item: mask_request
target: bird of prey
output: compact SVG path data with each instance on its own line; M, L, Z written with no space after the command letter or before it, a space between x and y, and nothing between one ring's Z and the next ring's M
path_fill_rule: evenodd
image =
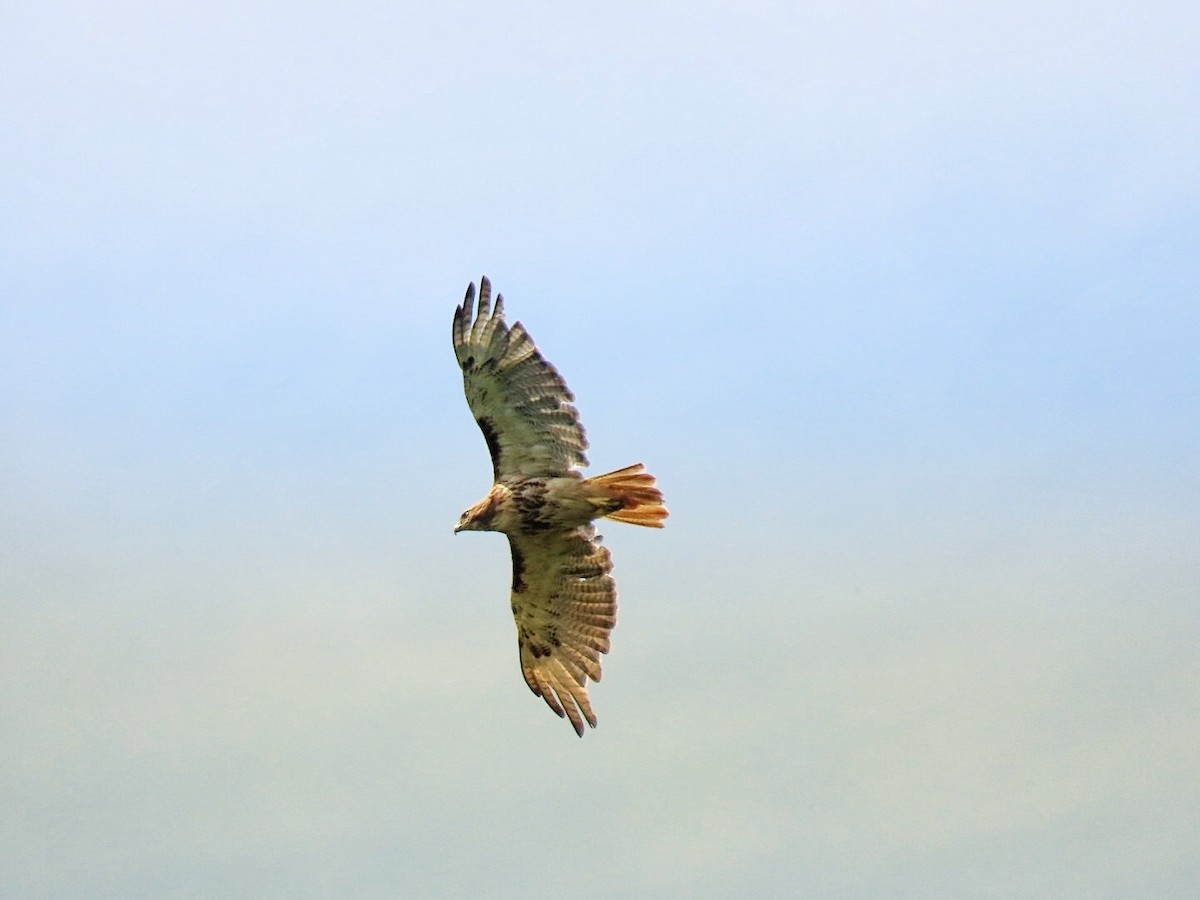
M558 372L542 355L520 322L507 325L501 295L491 302L491 285L486 277L481 279L477 309L473 282L453 317L453 348L462 371L467 402L488 446L495 482L486 496L463 513L454 531L499 531L508 537L512 559L511 609L516 623L521 668L526 684L560 717L567 717L580 737L585 720L593 728L598 724L586 690L588 680L601 680L600 654L608 652L617 609L611 558L591 522L599 517L660 529L668 513L654 478L640 463L587 479L577 470L588 465L584 452L588 445L572 396Z

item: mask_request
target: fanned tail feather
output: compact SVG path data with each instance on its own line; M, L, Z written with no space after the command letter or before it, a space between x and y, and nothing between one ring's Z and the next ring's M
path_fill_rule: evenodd
M584 480L584 486L594 489L599 498L614 508L605 513L603 517L630 524L661 528L669 514L663 503L662 493L655 485L655 477L644 470L644 466L640 463Z

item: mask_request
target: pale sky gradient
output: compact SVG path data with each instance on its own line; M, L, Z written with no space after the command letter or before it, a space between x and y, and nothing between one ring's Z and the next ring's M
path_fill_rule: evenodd
M0 11L0 897L31 898L747 897L1192 897L1200 879L1200 9L1193 3L459 3L50 3ZM450 532L459 513L488 488L487 450L466 408L448 334L465 285L486 272L578 395L596 472L642 460L659 476L673 514L663 533L608 524L622 611L602 683L591 690L601 726L580 740L525 689L518 668L503 537Z

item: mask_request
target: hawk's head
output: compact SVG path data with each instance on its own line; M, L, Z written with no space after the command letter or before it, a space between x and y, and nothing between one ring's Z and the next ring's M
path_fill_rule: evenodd
M494 530L494 520L497 513L499 498L494 488L488 495L463 513L454 529L455 533L472 530L483 531Z

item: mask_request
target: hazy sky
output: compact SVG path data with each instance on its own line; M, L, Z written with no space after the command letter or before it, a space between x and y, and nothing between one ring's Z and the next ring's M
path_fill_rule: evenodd
M321 4L9 3L0 17L0 897L26 898L745 897L1187 897L1200 880L1200 10L1195 3L814 2ZM603 682L591 691L601 726L580 739L523 686L508 603L509 559L503 537L450 532L491 478L484 443L466 409L448 335L466 283L487 273L577 394L597 472L642 460L658 475L673 516L662 533L607 524L622 608Z

